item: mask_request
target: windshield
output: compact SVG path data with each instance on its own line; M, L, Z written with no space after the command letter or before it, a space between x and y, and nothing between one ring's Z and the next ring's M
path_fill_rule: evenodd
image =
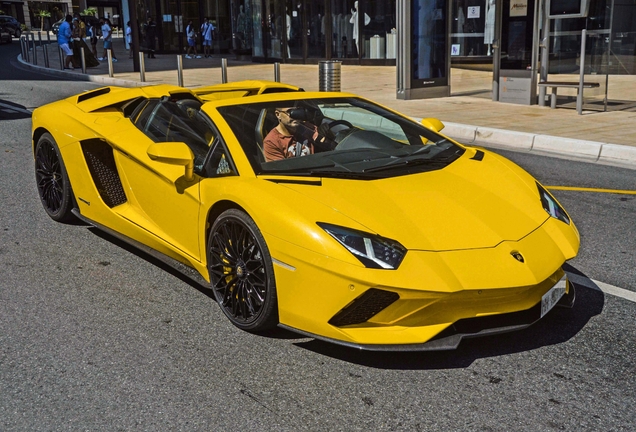
M377 105L355 98L326 98L317 99L292 100L219 107L219 111L234 132L257 174L265 174L361 178L368 179L383 178L439 169L444 167L459 157L464 150L438 134L414 122L397 115Z

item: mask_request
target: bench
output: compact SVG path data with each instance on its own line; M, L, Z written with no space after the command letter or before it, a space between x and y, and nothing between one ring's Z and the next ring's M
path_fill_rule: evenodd
M546 81L538 83L538 87L548 88L548 87L552 88L550 106L552 109L556 109L557 94L557 90L559 87L566 88L577 88L577 110L582 104L582 96L580 93L580 83L575 81L567 82ZM583 82L583 88L596 88L600 87L600 83L588 82ZM539 106L545 106L545 100L539 97Z

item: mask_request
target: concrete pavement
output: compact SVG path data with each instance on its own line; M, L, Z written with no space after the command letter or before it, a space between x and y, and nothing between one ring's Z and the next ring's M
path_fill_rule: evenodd
M451 87L454 97L405 101L396 99L396 68L388 66L364 66L342 65L341 90L363 96L415 118L436 117L443 121L446 126L444 133L467 144L481 144L537 152L545 152L597 162L636 168L636 110L602 112L589 110L580 115L573 109L518 105L490 101L491 72L483 71L452 69ZM108 77L108 66L106 61L82 74L80 69L60 71L56 48L49 50L50 67L47 73L110 85L132 86L165 83L177 84L177 56L173 54L157 55L155 59L145 59L145 83L140 83L140 74L133 71L133 63L123 45L123 39L115 39L114 48L119 62L113 63L114 77ZM183 59L183 77L186 88L222 83L221 58L227 57L228 81L251 79L274 79L274 65L235 60L230 54L198 59ZM318 65L280 64L281 81L300 86L309 91L318 90ZM610 97L636 101L636 76L612 76L609 87ZM38 48L38 67L19 60L28 67L36 67L42 72L44 61L43 52Z

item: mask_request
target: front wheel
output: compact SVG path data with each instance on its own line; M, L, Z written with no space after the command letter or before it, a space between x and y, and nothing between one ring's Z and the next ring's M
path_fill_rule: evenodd
M71 212L74 205L74 200L71 185L58 147L53 137L50 134L46 133L41 136L36 145L35 152L35 170L37 187L41 202L47 214L54 220L60 222L69 222L75 219Z
M214 223L209 234L207 253L209 274L214 295L224 313L234 325L244 330L257 332L271 329L278 324L277 296L272 259L262 234L252 219L242 211L235 209L229 209L221 214Z

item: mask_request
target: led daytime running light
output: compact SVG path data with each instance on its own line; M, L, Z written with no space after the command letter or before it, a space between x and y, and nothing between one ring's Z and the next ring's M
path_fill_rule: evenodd
M328 224L318 223L323 229L342 245L368 268L387 269L397 269L401 263L406 253L406 249L396 241L360 231L350 229Z

